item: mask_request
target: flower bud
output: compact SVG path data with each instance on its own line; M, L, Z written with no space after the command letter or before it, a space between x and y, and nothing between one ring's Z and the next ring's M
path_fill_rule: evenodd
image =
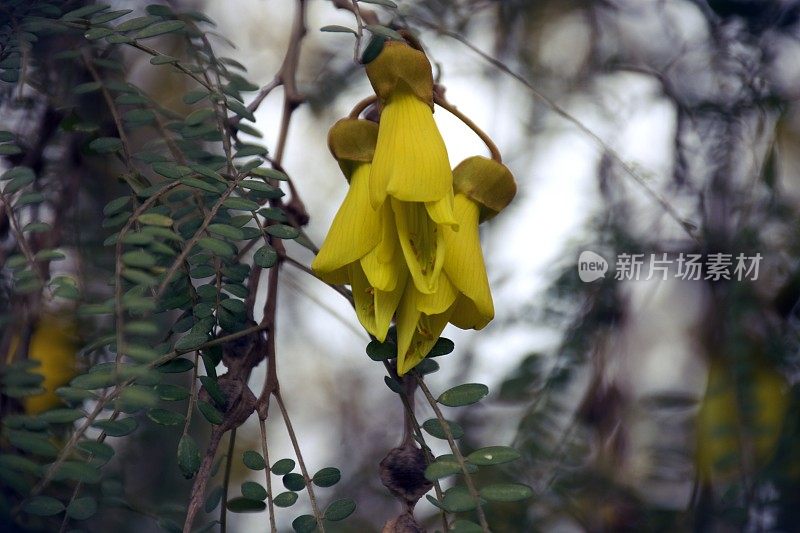
M346 118L338 121L330 128L328 136L328 145L332 154L337 160L343 173L349 182L355 167L359 163L370 163L373 158L378 135L378 124L367 120Z
M462 161L453 171L453 184L455 192L465 195L480 206L480 223L492 218L509 204L516 194L516 186L513 176L508 168L504 165L491 159L479 156L473 156Z
M405 42L395 41L387 41L378 57L366 65L366 71L375 92L383 103L398 89L398 85L405 85L418 98L433 107L433 80L431 64L423 52L412 47Z

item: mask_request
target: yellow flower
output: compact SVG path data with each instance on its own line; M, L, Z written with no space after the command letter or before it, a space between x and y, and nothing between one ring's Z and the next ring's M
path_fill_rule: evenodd
M403 42L389 41L365 69L382 107L379 125L363 120L347 119L336 122L329 135L329 145L351 187L312 266L319 277L330 283L351 285L356 313L363 327L380 341L385 339L393 317L397 323L398 375L404 375L425 358L448 322L465 329L482 329L495 315L480 245L478 225L504 208L515 194L514 180L507 168L498 162L480 157L469 158L451 171L446 148L433 118L433 81L430 63L422 52Z
M425 295L416 290L410 282L397 311L397 372L399 376L403 376L417 365L426 357L444 329L453 311L453 304L457 296L456 290L443 274L438 290L432 295Z
M343 172L350 182L350 188L311 267L322 280L335 284L351 284L357 317L366 330L380 340L384 340L401 297L408 275L405 269L392 213L388 204L378 209L371 207L368 197L371 161L377 135L377 124L365 120L345 119L334 124L329 134L329 145Z
M448 321L460 329L483 329L494 316L493 302L481 250L478 227L482 217L488 219L504 208L514 196L516 189L511 172L500 163L482 157L471 157L453 170L455 191L455 216L459 229L455 232L452 227L442 226L443 267L437 278L438 284L432 293L426 294L409 284L397 311L398 374L402 376L421 362L436 342Z
M433 118L433 81L430 63L424 54L405 43L390 40L376 59L366 65L366 72L383 106L370 179L370 201L376 209L383 204L387 195L403 202L423 202L430 217L439 224L455 224L452 211L452 174L445 145Z
M324 242L312 264L312 269L324 280L330 282L341 281L343 269L352 263L361 259L377 246L381 238L381 212L372 208L368 199L368 184L370 168L369 163L359 163L354 166L350 181L350 186L344 200L335 216Z
M52 314L47 314L42 317L34 329L29 343L27 356L29 360L39 362L38 366L31 371L44 377L41 386L45 392L24 398L24 409L27 414L34 415L62 405L62 401L54 390L66 385L77 373L76 363L77 335L75 324L71 321ZM14 337L11 342L7 360L11 359L18 349L19 337Z
M453 211L452 175L445 145L433 118L433 81L430 64L425 55L407 44L387 41L378 57L367 65L366 70L374 89L382 104L381 118L370 177L370 201L373 207L380 208L386 204L389 196L403 255L416 288L424 294L436 293L444 258L442 231L443 225L457 226Z

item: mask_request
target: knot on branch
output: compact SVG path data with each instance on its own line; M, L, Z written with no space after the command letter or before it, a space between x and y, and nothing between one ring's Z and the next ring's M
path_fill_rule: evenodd
M225 399L225 404L220 406L224 416L224 420L220 427L223 432L236 428L243 424L255 410L257 399L252 391L243 381L226 374L218 378L217 383ZM203 386L198 397L202 400L209 401L210 396L207 390Z
M260 331L256 331L242 337L229 341L222 345L222 362L227 368L231 377L248 376L251 369L259 364L263 358L265 353L265 343L264 332ZM256 322L250 321L248 327L256 326Z
M386 522L381 531L381 533L424 533L426 530L418 523L410 512L406 512L393 519Z
M406 506L406 511L410 514L418 500L434 486L424 475L426 464L424 454L413 442L409 441L398 447L392 449L380 463L380 475L383 485L399 500ZM396 531L407 531L402 529Z
M296 221L298 225L302 227L307 225L310 219L310 217L303 202L297 194L293 194L291 200L286 204L285 209L292 219Z

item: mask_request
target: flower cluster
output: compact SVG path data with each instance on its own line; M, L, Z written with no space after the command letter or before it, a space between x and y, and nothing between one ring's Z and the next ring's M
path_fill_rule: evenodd
M498 161L477 156L466 159L451 171L446 146L433 118L433 81L431 67L425 54L404 42L387 41L379 55L365 67L381 108L379 124L354 117L338 121L329 132L329 147L349 183L349 191L312 266L319 277L332 284L351 284L357 317L368 333L384 342L393 318L397 327L397 373L402 376L424 359L448 322L462 329L481 329L494 317L494 309L479 240L478 224L503 210L517 191L510 171Z

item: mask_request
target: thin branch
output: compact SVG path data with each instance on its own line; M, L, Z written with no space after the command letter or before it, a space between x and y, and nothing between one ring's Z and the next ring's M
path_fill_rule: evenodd
M369 107L377 102L378 97L374 95L367 97L360 101L353 107L348 116L349 118L353 119L357 119L361 113Z
M233 456L235 449L236 432L237 428L233 428L230 432L224 474L223 473L222 498L220 512L220 533L226 533L227 529L227 501L228 491L232 469L233 460Z
M357 0L352 0L352 10L355 16L357 27L357 31L354 48L354 62L358 65L360 62L359 54L361 45L363 37L363 32L364 26L360 8Z
M0 191L0 202L5 211L15 238L31 270L37 273L44 284L45 278L43 273L36 262L34 254L25 238L14 213L11 203L7 200L4 194Z
M268 281L268 292L264 310L264 316L262 322L267 333L266 349L267 371L262 391L257 403L258 407L259 418L266 420L267 416L270 396L279 392L279 383L277 375L276 348L276 323L279 267L280 261L270 269Z
M271 533L276 533L277 531L274 506L269 455L265 420L259 417L263 455L266 466L265 469L265 477L267 493L268 512L269 516Z
M589 137L601 148L608 153L635 182L673 219L690 238L699 244L699 239L692 231L691 226L674 208L649 185L644 177L622 158L620 154L597 134L553 100L544 94L522 75L512 70L501 61L480 49L460 34L437 25L421 18L411 16L425 26L440 34L447 36L461 43L497 69L513 78L522 84L532 92L534 96L543 102L554 112L572 124Z
M136 174L136 168L133 162L131 154L131 146L123 125L122 119L117 109L113 98L93 64L88 51L84 50L82 54L83 61L87 69L96 83L100 84L100 91L111 115L114 122L121 141L125 162L129 172L134 175Z
M451 449L464 475L464 480L470 495L476 504L476 511L479 521L484 533L490 533L489 526L484 512L481 506L481 501L480 496L473 482L466 465L466 462L454 438L448 423L422 377L416 371L414 374L418 384L432 408L438 419L447 439Z
M320 533L325 533L323 518L320 512L314 492L311 477L310 477L300 450L296 435L294 431L287 411L282 398L280 391L276 391L274 395L280 410L299 464L309 496L313 513L317 521Z
M353 299L351 291L346 288L345 286L332 284L325 282L319 278L313 270L307 266L293 258L285 254L284 258L287 263L317 279L323 282L346 299L353 305Z
M176 271L184 261L194 246L202 236L205 231L222 206L223 202L232 194L243 178L244 180L245 175L238 175L228 187L220 196L213 206L209 214L205 217L201 226L197 229L192 237L186 244L181 252L170 267L156 292L156 298L160 298L163 294Z

